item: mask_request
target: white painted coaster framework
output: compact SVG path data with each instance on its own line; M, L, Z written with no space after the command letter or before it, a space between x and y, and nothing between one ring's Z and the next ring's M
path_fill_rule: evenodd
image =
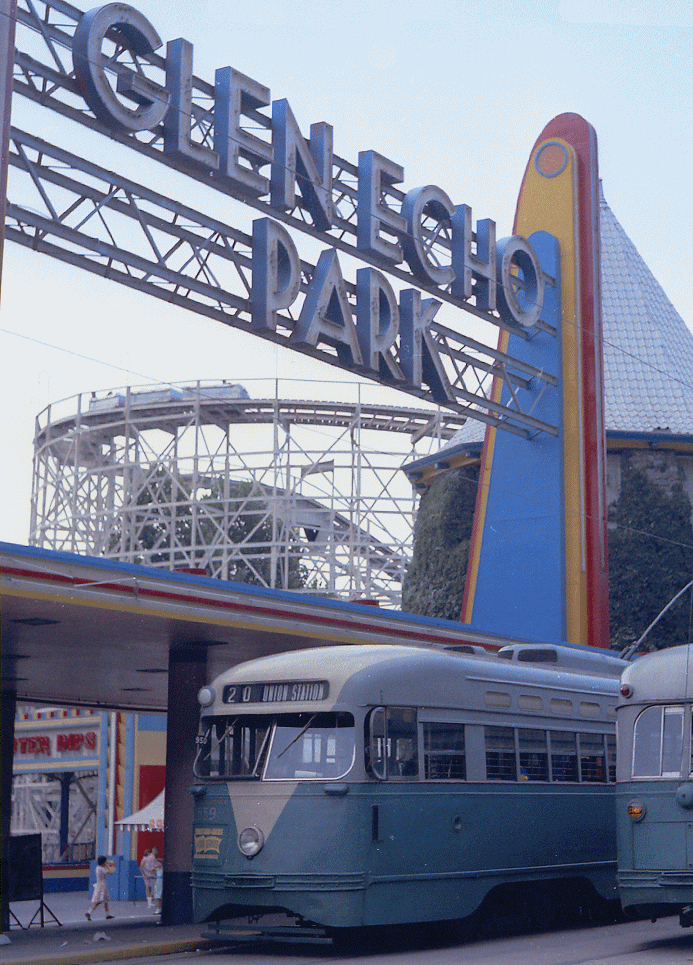
M96 839L97 788L98 776L95 771L85 772L72 772L69 785L69 828L66 848L61 848L60 837L61 809L61 779L63 775L59 773L32 773L15 775L13 779L11 829L13 834L41 833L43 862L49 864L63 862L73 863L91 860L95 857L93 843Z
M354 398L347 402L292 400L279 395L289 383L267 382L249 391L233 383L196 383L85 393L46 408L36 419L31 536L33 545L176 569L201 568L212 576L350 599L372 599L390 607L400 605L402 578L410 558L416 498L401 468L403 461L437 451L462 425L464 418L451 412L391 406L365 400L374 394L372 385L322 385L322 393L332 398Z

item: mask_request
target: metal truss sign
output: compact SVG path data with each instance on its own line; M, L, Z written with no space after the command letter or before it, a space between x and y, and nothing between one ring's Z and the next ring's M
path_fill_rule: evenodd
M550 317L544 296L546 287L560 288L560 278L546 274L531 242L517 235L497 241L494 221L481 219L472 230L472 212L433 184L403 192L404 167L374 151L361 151L356 165L334 155L332 127L326 123L312 124L308 139L302 135L287 99L271 100L269 88L228 66L217 69L213 84L193 76L193 45L183 39L168 41L165 58L155 53L163 44L153 25L132 6L114 2L85 13L59 0L18 0L14 91L258 210L250 236L214 217L96 165L31 134L12 128L9 161L32 203L7 198L6 238L116 281L520 435L558 434L558 427L532 415L544 391L558 391L558 375L507 354L435 319L444 302L531 341L538 336L556 338L559 319ZM289 227L327 244L314 266L301 259ZM348 253L364 264L352 282L344 278L338 252ZM492 376L498 376L510 390L510 405L492 391Z

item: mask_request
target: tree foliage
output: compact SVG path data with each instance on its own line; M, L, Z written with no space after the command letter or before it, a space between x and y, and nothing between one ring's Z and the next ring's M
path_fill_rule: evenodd
M193 493L187 483L158 467L137 495L130 525L118 526L109 539L111 552L124 551L126 538L137 541L133 548L140 563L173 567L206 567L222 578L247 584L270 586L274 563L283 575L277 581L282 588L297 589L307 586L308 572L302 558L299 538L288 541L289 550L273 563L272 548L277 542L273 528L283 526L282 520L274 520L267 503L249 480L207 479L200 491ZM132 527L129 537L124 532Z
M402 611L428 616L454 620L460 619L478 479L478 466L467 466L436 476L422 498L418 513L412 558L403 584Z
M191 545L193 524L189 488L181 481L172 477L159 467L138 494L135 503L137 508L134 514L134 535L139 549L146 551L146 562L155 565L191 565L185 549ZM119 534L113 534L112 545L119 538Z
M271 586L272 544L277 541L272 529L275 525L282 526L281 521L273 521L268 505L260 496L253 493L253 484L249 481L231 480L222 491L220 480L214 480L209 496L203 503L205 517L200 524L202 532L210 542L215 535L214 528L219 526L218 519L223 518L225 504L232 506L224 532L226 545L233 544L236 549L226 568L225 578L241 583ZM301 562L298 538L289 544L289 552L278 561L278 566L287 572L280 586L285 589L298 589L306 586L308 577L307 567ZM225 551L220 547L212 550L212 557L219 559Z
M621 494L609 511L609 582L611 647L617 651L636 641L670 601L693 577L693 534L691 502L680 486L674 485L669 492L649 479L646 473L632 466L628 456L623 456ZM402 609L406 612L459 621L462 603L478 476L472 466L438 475L421 500L417 521L412 559L404 583ZM692 593L684 593L647 636L642 648L657 649L691 641Z
M679 486L674 486L670 496L650 480L644 472L632 466L627 458L623 460L620 496L610 509L609 555L610 628L612 649L620 649L637 640L662 610L693 577L693 527L691 523L691 502ZM643 649L659 649L689 642L692 594L685 593L650 632L643 643Z

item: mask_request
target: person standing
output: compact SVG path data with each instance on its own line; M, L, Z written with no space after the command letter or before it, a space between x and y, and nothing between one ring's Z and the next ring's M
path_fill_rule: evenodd
M153 895L155 902L155 914L161 914L162 906L163 876L163 866L160 861L155 873L155 881L153 891Z
M143 858L140 867L143 877L145 885L148 907L155 907L154 891L157 869L162 867L158 857L158 847L154 846Z
M103 902L107 920L115 918L109 911L109 897L107 876L115 871L115 863L102 854L97 858L96 871L96 880L94 886L92 900L89 910L85 914L86 919L91 921L91 913Z
M148 906L151 906L151 890L145 868L145 861L151 853L151 849L146 849L143 854L139 867L144 885Z

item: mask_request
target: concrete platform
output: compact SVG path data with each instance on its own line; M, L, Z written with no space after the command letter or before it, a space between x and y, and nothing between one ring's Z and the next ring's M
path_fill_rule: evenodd
M89 962L106 962L218 947L220 943L204 936L206 925L161 926L157 915L142 901L110 901L110 912L115 917L107 922L102 905L96 909L89 923L84 916L91 900L87 892L49 894L45 896L44 927L40 926L39 901L14 902L10 904L11 912L22 922L23 929L11 918L12 926L9 932L4 933L0 956L3 964L44 965L48 962L58 965L78 965ZM35 915L35 920L30 929L26 927ZM48 909L61 924L57 924Z

